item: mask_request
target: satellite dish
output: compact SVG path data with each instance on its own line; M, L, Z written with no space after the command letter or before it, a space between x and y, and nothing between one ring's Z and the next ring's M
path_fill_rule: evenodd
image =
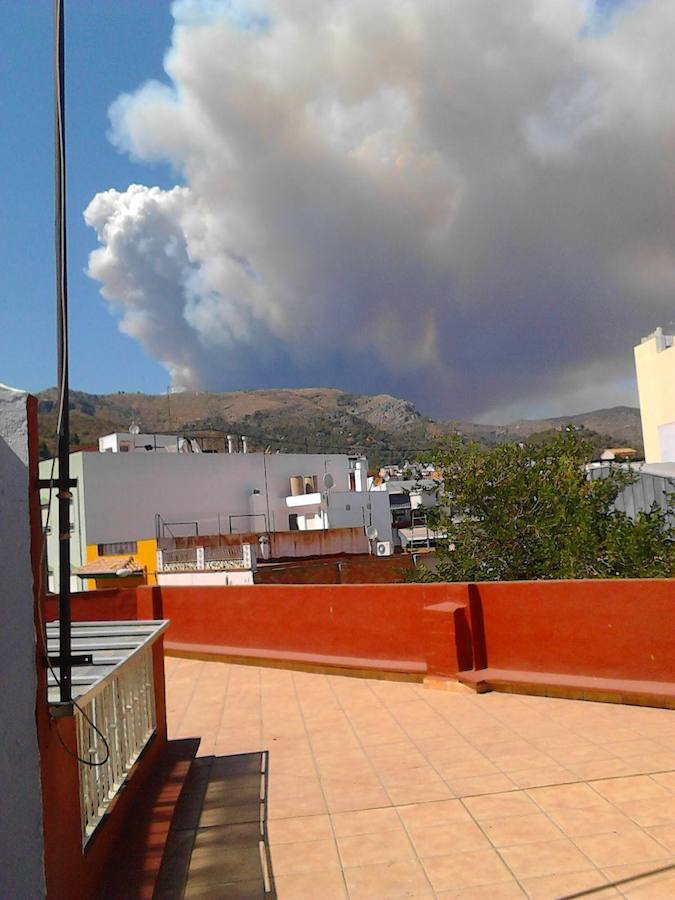
M140 428L134 421L129 428L129 433L133 435L136 435L140 433Z
M378 531L377 526L371 525L366 528L366 535L369 540L373 541L378 538Z
M328 490L334 487L335 483L333 476L330 473L326 472L323 477L323 481L324 487Z

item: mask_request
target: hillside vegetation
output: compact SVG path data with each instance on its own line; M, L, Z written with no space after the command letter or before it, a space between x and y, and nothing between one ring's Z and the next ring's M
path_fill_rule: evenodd
M397 463L431 451L445 435L455 430L485 445L525 439L572 423L584 428L595 447L630 446L641 449L639 410L623 407L556 419L518 421L504 426L438 421L422 415L410 402L387 395L356 395L334 389L306 388L230 392L226 393L187 392L164 395L125 393L98 395L72 390L70 397L71 446L74 450L94 446L101 434L127 430L134 421L143 431L199 435L210 449L225 449L225 434L247 435L250 449L289 452L341 452L367 455L371 465ZM56 420L56 391L52 388L39 394L40 448L42 457L53 455Z

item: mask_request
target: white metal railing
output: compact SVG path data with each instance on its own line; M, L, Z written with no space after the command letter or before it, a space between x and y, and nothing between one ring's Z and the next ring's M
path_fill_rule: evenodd
M203 546L188 548L182 548L157 551L157 572L165 572L198 571L234 569L250 569L255 567L255 555L250 544L241 545Z
M148 645L116 669L89 700L85 694L78 702L86 717L76 708L75 712L77 733L78 755L81 760L101 761L106 758L106 747L100 736L87 719L105 736L108 746L108 757L102 765L79 764L80 799L83 845L87 842L125 780L131 768L155 731L156 718L152 654L152 646Z

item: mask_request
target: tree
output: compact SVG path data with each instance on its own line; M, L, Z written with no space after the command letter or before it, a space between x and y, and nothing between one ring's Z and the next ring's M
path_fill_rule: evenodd
M675 575L675 532L664 512L656 507L632 519L612 507L620 491L635 480L635 474L614 466L606 479L589 480L584 469L592 451L588 443L571 427L536 444L505 444L489 449L474 443L465 444L460 435L453 435L435 461L444 478L444 508L435 512L433 526L444 535L439 548L436 574L421 568L412 579L451 581L553 579L608 577L654 577Z

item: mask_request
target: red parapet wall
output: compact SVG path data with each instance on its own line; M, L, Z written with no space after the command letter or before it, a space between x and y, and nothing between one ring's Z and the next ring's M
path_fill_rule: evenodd
M71 616L74 621L121 621L142 618L138 614L138 596L134 587L121 589L109 589L77 593L71 595ZM44 600L44 617L46 622L58 620L58 595L48 595Z
M473 626L478 644L484 645L487 666L499 669L648 681L675 682L675 579L647 579L641 580L596 580L482 583L470 586Z
M359 667L397 670L425 670L426 655L424 607L458 594L465 595L465 587L450 585L301 585L232 586L224 589L190 587L161 588L163 616L172 620L166 641L169 647L185 649L191 645L228 655L236 651L253 656Z
M91 592L77 599L73 618L167 618L172 621L165 640L168 650L330 665L451 676L461 671L490 668L528 672L675 683L675 579L513 582L468 584L318 584L209 587L145 587L120 591Z

